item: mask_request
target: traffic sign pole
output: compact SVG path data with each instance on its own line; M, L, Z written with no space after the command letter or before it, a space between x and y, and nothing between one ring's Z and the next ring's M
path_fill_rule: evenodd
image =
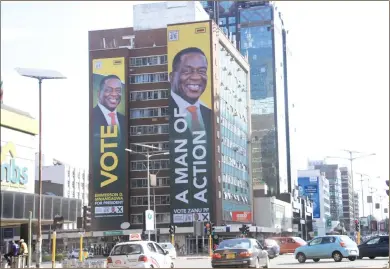
M209 238L209 252L210 258L213 254L212 245L212 236L210 233Z

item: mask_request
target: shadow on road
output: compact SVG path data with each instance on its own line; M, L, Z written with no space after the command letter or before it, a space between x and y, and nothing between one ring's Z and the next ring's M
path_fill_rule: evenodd
M328 259L320 260L319 262L315 262L309 259L304 263L301 265L308 264L312 265L315 264L339 264L334 261L335 260ZM295 265L300 264L297 260L296 262L278 263L278 265ZM386 257L378 257L371 261L376 261L374 260L381 261L386 261L389 259ZM351 263L352 266L356 261L350 261L346 259L344 259L339 263L347 263L345 262ZM369 260L367 257L365 260ZM357 261L359 261L358 259Z

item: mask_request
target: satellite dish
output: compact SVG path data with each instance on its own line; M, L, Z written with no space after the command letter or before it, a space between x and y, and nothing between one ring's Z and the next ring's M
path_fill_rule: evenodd
M129 228L130 227L130 223L128 222L123 222L123 224L122 222L120 226L121 228L122 229L124 230Z

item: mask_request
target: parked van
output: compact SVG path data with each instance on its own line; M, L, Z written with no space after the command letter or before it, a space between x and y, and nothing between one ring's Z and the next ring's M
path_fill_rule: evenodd
M275 240L279 244L280 248L280 254L293 253L294 253L295 249L301 246L303 246L307 244L302 238L298 237L272 237L271 239Z

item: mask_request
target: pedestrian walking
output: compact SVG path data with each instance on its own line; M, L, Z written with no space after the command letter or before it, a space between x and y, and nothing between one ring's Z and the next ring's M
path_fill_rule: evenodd
M26 266L28 263L27 258L29 254L28 246L27 245L24 240L25 239L20 239L19 244L20 242L20 248L19 255L23 256L23 258L25 262Z
M12 240L11 242L10 240L10 250L6 255L5 253L4 257L7 261L9 266L11 266L11 261L12 257L14 257L18 256L19 252L19 245L15 243L16 242Z

